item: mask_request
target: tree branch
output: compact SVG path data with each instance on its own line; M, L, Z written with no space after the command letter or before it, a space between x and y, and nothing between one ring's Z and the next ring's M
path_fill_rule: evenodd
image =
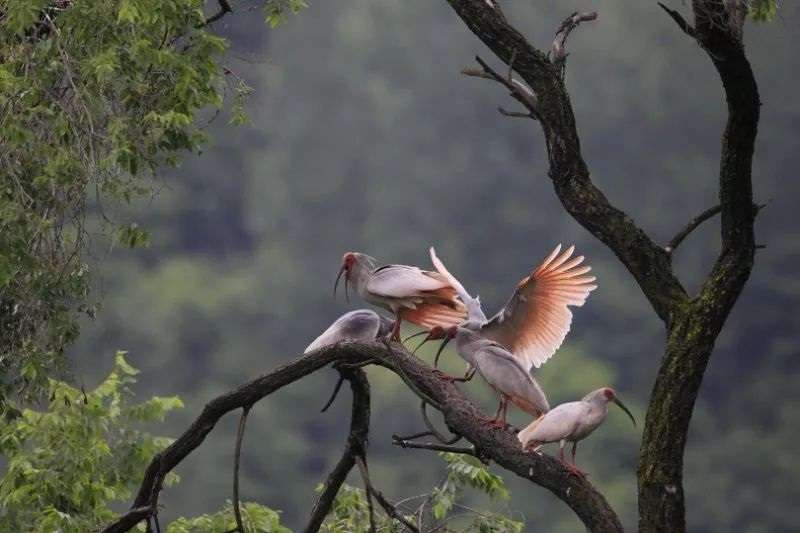
M204 23L200 27L208 26L209 25L224 17L227 13L231 13L233 11L231 6L228 0L217 0L219 8L217 12L205 19Z
M537 98L537 115L545 137L549 163L549 174L559 199L573 218L611 249L631 273L661 319L668 324L673 313L687 301L688 295L673 272L668 254L647 235L627 214L613 206L598 187L591 180L588 168L583 158L571 103L562 79L560 66L550 61L545 54L532 45L513 27L482 0L446 0L474 34L479 37L506 65L512 62L514 69Z
M683 17L678 11L671 9L659 1L658 4L674 21L684 33L693 38L696 38L695 30Z
M477 453L474 447L463 447L434 443L421 443L413 442L407 439L403 439L397 435L392 435L392 443L403 448L420 449L446 452L470 455L486 462L484 456Z
M597 19L597 12L580 13L576 11L566 18L561 24L556 33L556 35L551 47L551 58L554 63L564 64L568 55L566 51L566 42L571 32L583 22L593 21Z
M670 254L674 252L674 251L687 236L704 222L717 214L721 211L721 206L717 205L704 211L700 214L692 219L690 221L682 230L671 239L665 247L665 251Z
M260 377L210 401L188 429L166 449L155 457L148 467L132 508L147 506L148 510L137 517L125 515L107 527L103 532L116 533L127 531L151 512L153 503L157 501L162 478L201 444L220 418L226 413L255 403L284 386L296 381L333 362L356 364L372 360L401 376L415 394L441 407L447 425L450 430L461 435L475 447L485 452L487 457L506 469L549 490L573 509L589 530L595 532L621 532L622 528L618 518L603 496L585 479L574 476L557 460L545 455L525 453L513 433L489 428L481 420L482 414L455 385L438 377L431 367L396 343L389 349L380 342L368 343L345 343L324 348L300 357Z
M245 430L247 418L252 405L247 405L242 408L237 433L235 449L233 487L233 500L232 504L237 528L240 533L245 533L240 509L239 486L239 477L240 461L242 442Z
M721 78L727 102L728 118L722 138L719 181L721 224L721 251L713 268L697 295L674 321L668 331L666 352L651 395L644 428L638 467L640 532L685 532L685 506L682 475L685 444L694 406L715 341L750 275L755 254L754 225L755 209L753 205L751 176L752 162L760 110L758 88L741 40L743 19L740 14L730 12L724 0L694 0L692 4L695 18L694 36L709 56Z
M342 380L346 379L350 382L353 398L350 429L344 451L341 458L326 480L324 488L313 508L309 522L303 533L316 533L319 529L329 511L342 484L355 464L355 456L358 451L365 449L368 437L370 416L370 390L368 381L364 372L358 369L339 369L340 375Z

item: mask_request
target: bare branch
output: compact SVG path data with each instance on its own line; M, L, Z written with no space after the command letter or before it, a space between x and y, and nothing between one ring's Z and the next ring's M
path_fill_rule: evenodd
M672 18L682 31L691 37L696 39L695 31L693 27L688 23L678 11L671 9L662 3L658 1L658 5Z
M240 465L241 447L246 425L247 417L252 406L248 405L243 407L238 426L236 439L234 463L233 490L233 500L232 504L237 528L240 533L245 533L240 509L239 486L239 475Z
M665 251L671 254L688 235L704 222L717 214L721 211L721 206L717 205L703 212L691 220L686 226L686 227L673 237L665 247Z
M369 522L370 528L370 533L376 533L377 527L376 529L375 516L373 502L373 489L368 472L365 455L363 451L355 456L355 461L363 480L368 507Z
M513 62L514 71L521 77L521 81L536 97L536 115L545 136L549 163L549 175L559 198L567 211L584 227L613 251L634 277L660 318L668 325L674 313L689 299L686 292L672 270L669 255L656 243L624 212L613 206L598 187L592 182L588 168L583 158L571 103L561 75L561 65L548 59L547 55L532 45L506 20L487 7L483 0L446 0L474 34L478 37L506 64ZM496 81L503 76L484 72ZM476 69L467 69L467 75L476 75Z
M618 518L603 496L585 479L574 476L557 460L545 455L529 454L522 449L513 433L489 428L481 420L484 416L463 394L455 385L438 377L432 368L396 343L389 348L379 342L369 343L342 343L309 353L210 401L188 429L167 448L153 459L147 469L132 508L138 509L144 506L148 509L137 515L127 514L105 528L104 533L120 533L128 530L151 513L160 491L163 478L201 444L223 414L257 402L273 392L331 363L357 364L374 360L401 377L419 397L440 406L447 426L485 453L487 457L502 467L549 490L572 508L590 531L622 532L622 527ZM385 500L378 491L375 498L383 506Z
M323 490L313 508L309 522L303 533L316 533L319 529L330 509L341 486L355 463L355 455L365 448L368 439L370 415L370 389L366 374L360 369L340 369L341 378L349 380L353 396L350 429L344 451L341 458L326 480Z
M556 63L564 64L568 54L566 51L566 42L571 32L583 22L593 21L598 18L597 12L592 12L580 13L576 11L569 16L562 22L557 31L551 47L551 59Z
M488 463L483 455L477 453L474 447L465 447L453 446L435 443L420 443L401 438L396 435L392 435L392 443L403 448L420 449L448 452L469 455L481 459L483 462Z
M224 17L228 13L233 11L231 6L228 0L217 0L219 9L216 13L205 19L204 23L200 27L208 26L209 25Z
M524 105L531 112L526 116L537 119L537 99L535 94L532 89L522 82L513 78L513 60L516 56L514 54L509 64L508 76L504 77L499 74L477 55L475 60L481 65L481 69L467 67L462 69L461 73L468 76L487 79L495 81L505 86L509 91L510 95ZM499 111L504 115L504 109Z
M529 118L534 120L538 120L536 116L532 113L515 112L506 110L502 107L498 107L497 109L499 113L505 116L513 118Z

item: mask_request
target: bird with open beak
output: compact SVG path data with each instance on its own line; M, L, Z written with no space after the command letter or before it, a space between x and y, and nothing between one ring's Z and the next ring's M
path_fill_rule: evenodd
M468 381L476 370L494 390L499 398L499 406L494 418L485 420L492 426L503 429L507 426L506 418L508 402L513 403L525 412L537 417L549 411L548 401L542 389L524 366L515 357L499 344L483 337L478 333L466 327L453 326L446 329L437 326L432 329L420 346L429 340L444 339L435 355L437 362L443 348L455 338L457 352L468 364L471 370L462 378L444 377L451 381Z
M542 445L548 443L559 442L559 459L570 471L579 476L585 475L575 464L575 459L577 443L585 438L602 424L608 413L608 404L613 402L621 408L631 419L635 428L636 422L630 411L619 399L613 389L606 387L594 391L586 395L582 400L560 404L533 422L518 433L518 439L526 451L538 451ZM566 462L564 455L564 448L567 442L572 442L572 463Z
M341 267L334 286L334 295L340 279L344 274L346 299L350 283L362 299L372 304L390 311L395 315L395 322L391 334L391 339L399 341L399 332L401 320L406 320L429 330L435 326L448 327L462 322L466 316L465 305L458 299L456 291L445 277L437 272L426 271L414 266L398 265L379 266L377 260L366 254L355 252L349 252L343 255Z

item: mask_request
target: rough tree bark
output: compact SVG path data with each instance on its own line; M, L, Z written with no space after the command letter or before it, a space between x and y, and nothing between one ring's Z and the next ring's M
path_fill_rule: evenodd
M580 23L595 20L595 13L572 14L559 27L549 55L535 47L510 25L495 0L446 0L463 21L509 68L507 77L500 75L479 58L481 69L466 69L463 73L501 82L527 110L527 114L499 110L506 116L536 119L542 128L547 149L550 179L563 206L581 225L610 248L631 273L666 328L666 349L649 402L638 465L640 531L652 532L685 532L685 507L682 478L683 454L693 408L714 343L750 274L755 250L753 227L756 210L752 200L751 168L760 107L757 86L741 41L744 13L741 0L693 0L694 27L674 10L661 6L686 34L697 41L708 54L722 81L728 105L728 120L723 137L719 176L720 204L696 217L664 247L654 242L627 214L613 206L592 180L582 155L575 119L564 79L566 38ZM524 453L511 432L491 430L479 422L479 412L455 385L439 378L429 366L397 345L374 344L341 344L308 354L209 402L189 429L150 463L130 511L108 526L104 532L123 532L155 514L164 477L198 446L225 413L252 405L278 389L332 363L340 365L380 364L394 372L424 401L442 412L449 430L471 442L475 454L550 490L573 510L591 532L619 532L623 529L615 512L587 480L571 475L559 462L547 456ZM671 253L697 226L717 213L721 213L721 253L697 295L689 295L671 268ZM369 406L367 383L359 370L346 375L354 390L353 422L345 453L330 477L306 531L316 531L337 488L354 464L364 465Z
M530 44L508 21L493 0L447 0L469 29L520 76L535 96L535 108L529 109L541 125L547 147L550 177L563 206L582 226L607 245L630 271L667 329L665 352L650 398L640 452L638 468L640 531L685 531L685 506L682 477L684 448L693 408L714 343L752 270L755 247L753 225L757 210L752 199L751 170L760 106L756 81L744 51L742 33L746 10L742 2L719 0L693 0L694 26L689 25L678 12L661 5L679 26L707 52L722 81L728 106L728 119L722 140L719 182L720 206L704 212L664 248L658 245L623 212L611 205L601 191L593 184L582 156L574 116L563 76L563 56L558 62ZM688 295L671 268L670 255L674 249L699 223L721 212L721 251L714 267L697 295ZM557 39L552 52L564 47Z
M474 446L476 453L521 477L548 489L572 509L590 531L617 533L623 531L618 517L603 496L585 479L573 475L557 460L546 455L524 453L513 433L489 428L480 419L486 417L463 394L456 385L441 378L431 367L396 343L389 348L381 343L363 344L345 343L324 348L301 357L210 401L200 415L182 435L150 462L130 511L105 528L103 533L119 533L127 531L156 511L164 477L205 440L221 417L229 412L256 403L268 395L332 363L341 365L378 364L397 374L412 391L442 413L449 430L460 435Z

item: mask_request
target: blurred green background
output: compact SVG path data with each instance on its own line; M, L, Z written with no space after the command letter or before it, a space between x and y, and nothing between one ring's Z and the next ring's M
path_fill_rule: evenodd
M446 262L492 311L503 303L517 281L559 242L574 243L594 268L600 287L577 314L566 344L538 375L553 404L574 400L603 385L613 385L641 420L662 351L663 327L617 258L566 215L548 182L542 133L533 121L500 117L495 107L515 105L499 85L458 74L477 54L498 63L442 1L350 0L340 2L318 1L275 31L266 27L259 12L241 9L217 25L232 45L229 67L257 90L248 105L253 124L233 129L221 119L209 123L215 145L168 176L157 196L116 215L152 230L153 244L144 250L95 249L99 317L83 325L82 337L72 349L76 381L90 387L111 369L115 349L130 350L129 361L142 370L139 394L180 394L188 406L158 431L176 437L211 398L294 357L338 315L358 304L331 299L331 289L342 252L360 249L388 262L428 265L427 246L435 244ZM789 531L800 523L793 487L800 470L796 441L800 419L798 345L800 285L795 271L800 255L796 208L798 183L793 174L800 165L797 33L800 6L785 1L775 23L748 26L746 39L764 104L754 167L756 198L770 203L757 220L759 250L754 274L719 340L698 401L686 452L686 482L690 531ZM706 55L651 2L506 2L506 13L533 42L546 48L559 21L573 10L598 9L601 18L572 34L567 77L587 159L597 184L657 240L664 243L694 215L716 203L718 152L725 113L720 82ZM315 486L339 458L349 422L349 392L343 393L329 413L318 413L337 377L326 369L256 404L245 440L242 496L281 509L289 526L299 527L312 507ZM374 400L370 456L375 483L393 500L426 491L444 474L444 464L429 452L395 449L390 434L421 429L415 398L395 376L370 368ZM229 498L236 416L230 415L179 469L183 483L163 493L164 519L216 510ZM612 411L607 424L581 446L578 461L621 514L627 528L635 528L637 435L621 412ZM567 508L544 490L508 475L512 511L525 517L530 531L578 531L582 526ZM692 235L675 256L676 268L692 291L717 256L717 219ZM489 412L495 405L486 387L475 381L467 389ZM453 352L447 364L462 368ZM528 423L515 411L513 422Z

